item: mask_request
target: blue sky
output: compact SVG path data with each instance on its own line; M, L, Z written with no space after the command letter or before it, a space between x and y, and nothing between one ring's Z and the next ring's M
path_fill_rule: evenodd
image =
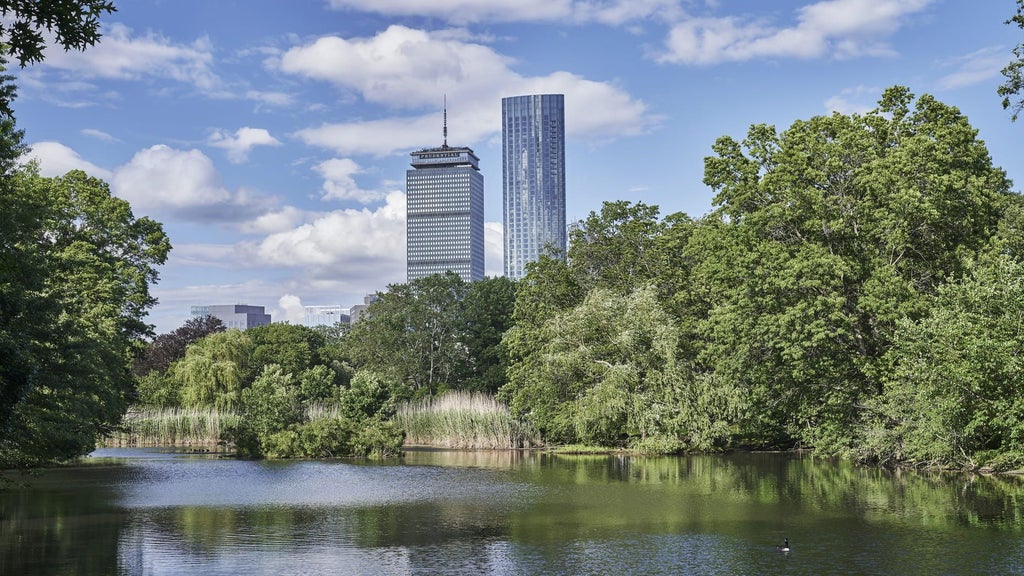
M153 293L161 300L148 319L163 333L182 325L192 305L242 303L266 306L276 320L301 321L301 305L355 305L367 294L405 280L404 177L411 150L442 143L442 99L448 98L448 144L471 146L478 155L485 183L488 275L501 275L500 98L533 93L565 93L567 134L567 203L569 220L582 219L609 200L639 201L698 217L711 210L712 192L702 184L703 160L719 135L742 138L751 123L770 123L782 130L796 120L833 112L854 113L871 109L885 87L900 84L960 108L979 131L994 159L1018 184L1024 177L1019 144L1024 136L1024 122L1012 123L995 91L1022 31L1002 23L1015 12L1014 0L445 0L121 0L118 12L105 19L103 42L82 54L49 49L44 63L18 71L17 119L45 176L80 168L107 181L115 194L130 201L135 213L161 220L175 247Z

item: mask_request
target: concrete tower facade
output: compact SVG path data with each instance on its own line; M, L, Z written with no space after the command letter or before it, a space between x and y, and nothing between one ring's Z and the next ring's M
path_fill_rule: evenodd
M407 281L451 270L467 281L481 280L484 275L484 190L483 177L479 169L479 159L469 147L449 147L447 143L447 126L445 109L444 142L441 147L424 149L413 152L411 166L406 175L407 211Z

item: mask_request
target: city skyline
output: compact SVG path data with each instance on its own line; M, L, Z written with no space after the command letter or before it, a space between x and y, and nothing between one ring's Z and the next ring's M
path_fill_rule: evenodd
M404 177L412 151L438 145L442 94L447 93L451 142L473 149L484 177L485 275L503 274L501 98L521 94L565 94L566 221L581 221L607 201L642 202L697 218L713 209L714 194L703 182L703 161L720 135L742 140L751 124L767 123L783 131L795 121L834 112L863 113L871 109L885 88L899 84L960 108L1020 190L1024 169L1018 149L1024 122L1012 123L995 92L1022 32L1003 23L1016 9L1013 0L979 3L932 0L792 0L788 2L715 2L700 0L513 2L413 3L360 0L176 2L133 0L103 19L103 41L82 53L49 47L41 64L7 70L16 77L15 115L43 175L57 175L78 167L109 183L112 193L131 202L133 212L162 222L174 248L151 293L160 300L148 318L158 333L173 331L189 318L189 306L209 302L246 302L264 304L275 320L303 321L305 305L361 303L365 295L406 280L406 200Z

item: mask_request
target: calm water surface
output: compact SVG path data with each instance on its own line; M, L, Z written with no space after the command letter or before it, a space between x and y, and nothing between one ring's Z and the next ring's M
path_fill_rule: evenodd
M666 458L571 456L509 452L410 451L403 460L388 463L320 462L255 462L162 453L156 450L109 449L99 451L79 465L13 478L17 484L0 492L0 574L132 575L477 574L517 575L742 574L1024 574L1024 479L883 472L805 456L773 454ZM778 553L773 546L788 536L794 548L790 553Z

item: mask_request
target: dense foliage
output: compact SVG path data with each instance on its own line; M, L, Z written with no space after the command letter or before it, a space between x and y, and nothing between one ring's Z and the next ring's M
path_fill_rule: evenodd
M150 329L142 320L155 301L148 289L157 279L156 266L163 263L171 246L160 224L147 218L135 218L127 202L112 196L106 183L77 170L57 178L41 178L33 165L19 166L15 161L22 147L11 116L2 119L3 176L0 180L0 202L4 207L0 229L0 466L20 466L73 457L91 450L97 436L119 423L135 386L130 369L140 342Z
M654 449L799 446L876 461L969 464L977 450L1019 451L1015 391L1022 377L1013 359L1013 333L996 331L1010 319L976 318L971 338L978 348L953 366L919 354L926 348L941 356L944 350L927 344L935 331L955 320L939 313L958 289L981 285L1003 291L1012 274L989 272L967 283L968 270L977 275L998 255L1011 262L1020 255L1018 238L1000 236L1018 232L1020 201L963 114L929 96L915 98L904 88L887 89L875 111L862 115L835 114L797 122L780 134L771 126L753 125L743 141L720 137L705 164L705 182L716 191L715 210L699 221L673 214L659 222L655 207L611 202L574 232L567 263L541 259L519 286L513 326L504 339L511 359L508 384L501 391L516 413L541 429L549 441L598 443ZM955 377L985 389L973 403L955 395L949 401L961 414L942 414L930 387L956 387ZM1003 310L1013 316L1021 304L1009 297ZM946 428L922 424L925 412ZM998 369L985 354L998 355L1003 350ZM904 394L920 394L911 409ZM932 365L929 378L915 366ZM957 315L955 328L967 330Z
M369 372L351 375L351 370L337 358L338 342L329 341L328 332L290 324L273 324L246 330L225 330L216 322L196 319L168 335L157 336L149 346L148 358L175 334L194 334L204 329L210 331L187 346L183 355L162 369L155 368L139 379L138 406L159 416L167 410L187 409L203 415L209 409L230 420L219 440L234 446L245 457L321 457L378 454L395 454L403 441L400 432L387 420L396 412L391 391Z

